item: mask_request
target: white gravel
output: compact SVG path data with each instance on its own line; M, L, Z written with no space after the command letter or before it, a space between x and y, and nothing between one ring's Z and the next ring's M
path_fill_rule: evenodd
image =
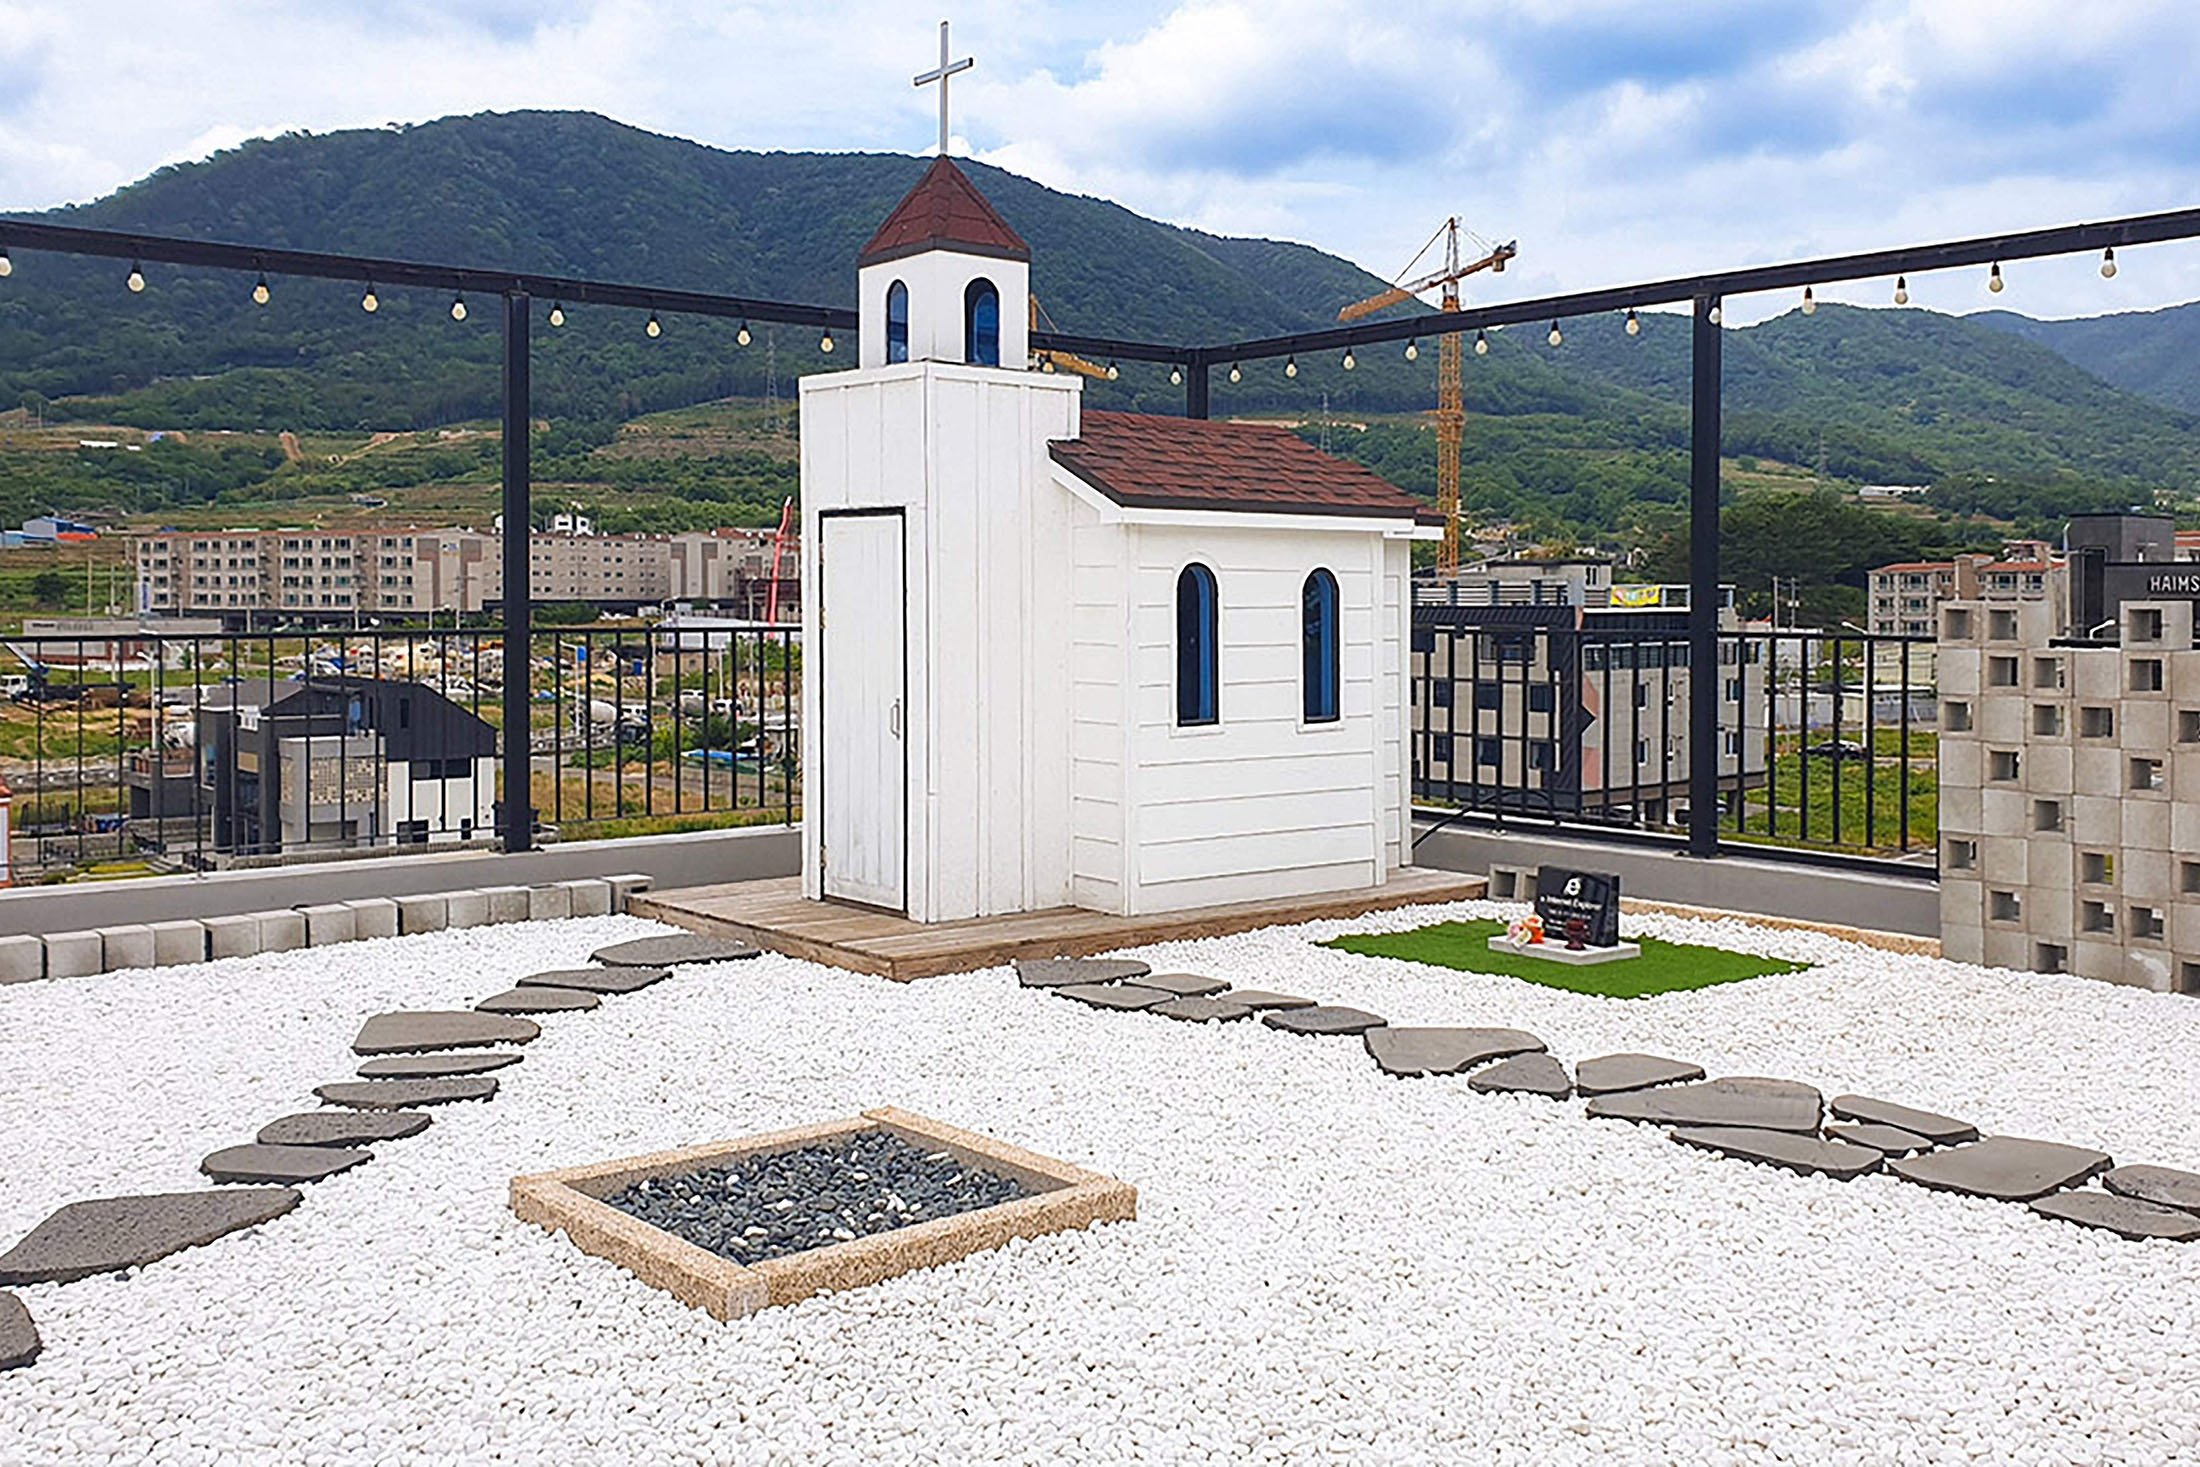
M0 1463L147 1462L1353 1461L1538 1463L2193 1462L2200 1438L2200 1245L2138 1244L1876 1177L1841 1186L1688 1151L1650 1129L1585 1119L1579 1107L1381 1076L1356 1043L1098 1012L1016 986L1006 970L900 986L771 956L678 975L591 1013L552 1015L495 1102L438 1108L429 1131L308 1192L295 1214L124 1277L21 1289L47 1342L38 1366L0 1377ZM1811 972L1628 1003L1317 949L1310 939L1502 910L1470 904L1138 950L1152 962L1370 1008L1400 1022L1521 1025L1568 1059L1632 1048L1949 1110L1997 1131L2100 1145L2121 1159L2200 1168L2200 1003L2063 978L1994 973L1796 934L1646 917L1633 930L1819 961ZM347 1042L365 1014L390 1006L456 1007L653 925L609 917L422 936L177 969L0 989L0 1246L73 1198L194 1186L196 1161L351 1073ZM1031 1243L723 1326L508 1214L512 1174L845 1115L890 1102L1135 1181L1139 1221Z

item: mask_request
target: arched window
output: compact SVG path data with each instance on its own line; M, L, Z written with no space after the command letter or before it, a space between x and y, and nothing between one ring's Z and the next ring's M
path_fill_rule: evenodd
M890 285L886 299L886 361L891 364L909 361L909 311L908 292L905 284L898 280Z
M1340 654L1339 643L1339 592L1335 577L1327 569L1317 568L1306 578L1302 590L1302 705L1306 723L1336 721L1339 717Z
M997 290L989 281L981 278L971 281L965 293L965 322L966 360L970 365L1000 366L1000 343L999 300Z
M1179 725L1204 725L1218 722L1217 687L1218 596L1215 575L1206 566L1195 563L1184 567L1177 584L1177 721Z

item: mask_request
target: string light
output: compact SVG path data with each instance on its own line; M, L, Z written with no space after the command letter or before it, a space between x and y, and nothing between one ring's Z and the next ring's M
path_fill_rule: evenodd
M1404 356L1407 361L1417 361L1419 354L1417 339L1410 339L1404 351Z
M1242 382L1242 371L1239 364L1233 363L1228 374L1230 382L1234 384Z
M4 246L0 246L0 279L12 275L13 270L13 264Z
M2113 247L2106 247L2098 270L2103 279L2111 279L2116 276L2118 268L2114 255ZM0 266L4 266L4 252L0 252ZM4 268L0 268L0 274L5 274Z
M1910 298L1906 282L1906 277L1898 276L1893 295L1894 303L1899 306L1908 304Z
M1294 355L1287 358L1284 371L1287 378L1296 378L1298 370Z
M662 335L662 325L653 309L644 327L646 335L653 339Z
M450 309L451 318L455 321L464 321L468 314L462 293L456 293Z
M1817 306L1812 287L1805 285L1803 292L1801 310L1806 315L1815 314Z
M1555 348L1561 345L1563 341L1562 333L1558 322L1554 319L1548 333L1547 340L1549 345Z
M1052 374L1056 372L1056 364L1051 354L1041 353L1040 358L1040 366L1043 373Z
M560 303L554 302L548 314L548 323L553 327L562 327L565 323L565 314Z
M1479 356L1487 356L1489 349L1489 344L1487 338L1486 331L1478 329L1474 347L1475 354Z
M1347 347L1342 359L1342 365L1345 371L1351 371L1356 369L1356 357L1351 349Z
M1709 307L1705 316L1709 323L1715 326L1721 324L1723 315L1721 305L1715 301Z
M127 288L133 293L142 293L146 286L146 281L139 263L133 258L130 271L126 281Z
M1113 381L1119 380L1120 372L1116 363L1112 360L1107 364L1106 373L1107 380Z
M378 298L370 280L367 284L361 300L361 307L364 312L371 314L377 312L379 305Z
M753 338L748 322L744 318L738 327L735 338L737 345L745 347L751 344Z
M251 292L251 298L256 304L264 306L269 303L271 292L266 278L263 271L258 276Z
M1627 334L1631 336L1639 335L1641 327L1637 313L1634 308L1629 308L1625 319L1624 328Z
M1172 365L1169 375L1169 381L1172 386L1181 386L1183 382L1183 373L1180 366Z
M1987 287L1990 292L1998 294L2004 290L2004 283L2000 266L1997 260L1991 267Z
M834 342L828 328L821 336L819 350L825 354L831 354L834 349Z

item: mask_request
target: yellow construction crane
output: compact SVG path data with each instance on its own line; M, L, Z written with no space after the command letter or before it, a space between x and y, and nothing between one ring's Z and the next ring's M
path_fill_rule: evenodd
M1044 371L1066 370L1091 378L1113 381L1120 374L1113 365L1102 366L1073 353L1063 351L1039 350L1031 353L1035 365ZM1029 298L1029 326L1032 331L1057 329L1034 295Z
M1461 372L1461 336L1456 330L1440 333L1439 398L1436 414L1438 446L1437 503L1444 522L1437 569L1440 576L1456 574L1460 561L1460 522L1459 460L1464 420ZM1443 312L1458 312L1461 304L1459 281L1486 268L1499 274L1518 251L1513 241L1493 248L1477 260L1462 264L1459 245L1460 223L1455 215L1445 222L1399 274L1409 276L1440 238L1444 243L1444 267L1339 309L1339 321L1357 320L1440 286Z

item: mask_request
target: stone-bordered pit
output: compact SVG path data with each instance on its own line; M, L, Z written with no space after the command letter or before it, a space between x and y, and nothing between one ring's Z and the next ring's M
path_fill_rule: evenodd
M1123 1182L898 1109L882 1108L851 1119L513 1179L510 1204L519 1218L568 1235L578 1246L722 1320L942 1264L1025 1237L1136 1217L1136 1189Z

